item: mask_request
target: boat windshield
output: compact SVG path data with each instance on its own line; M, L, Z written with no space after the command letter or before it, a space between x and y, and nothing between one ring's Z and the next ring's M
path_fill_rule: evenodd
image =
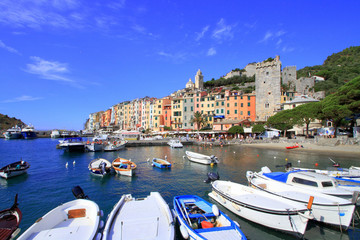
M325 187L333 187L333 183L331 181L327 181L325 182L321 182L322 186Z
M296 177L295 176L292 180L292 182L299 184L305 185L309 186L318 187L318 186L317 182L309 180Z

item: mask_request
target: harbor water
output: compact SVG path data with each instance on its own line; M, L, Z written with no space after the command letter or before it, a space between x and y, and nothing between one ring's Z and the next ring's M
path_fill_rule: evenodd
M360 166L359 156L342 156L342 154L305 152L293 150L272 150L238 145L219 147L208 147L193 145L185 146L179 149L173 149L167 146L139 147L129 147L117 152L101 152L69 153L57 148L58 140L43 138L31 140L10 140L0 139L0 167L21 159L30 163L30 167L27 174L6 180L0 178L0 210L10 207L13 203L15 193L19 194L18 201L23 217L20 227L22 233L38 219L60 204L75 199L71 191L74 186L79 185L90 198L97 203L104 213L103 221L123 194L131 194L135 197L146 197L152 190L160 193L172 209L173 196L188 194L195 194L215 204L207 195L211 190L211 185L204 182L207 177L207 173L211 171L219 173L220 179L233 181L238 183L247 184L245 174L247 170L260 171L260 167L267 166L273 171L284 171L284 167L278 167L290 162L295 166L314 168L316 162L320 170L331 166L330 158L340 163L342 167ZM102 177L92 175L88 169L89 162L96 158L101 157L111 161L118 156L132 160L138 165L136 173L133 177L114 175ZM290 235L264 227L236 216L218 204L220 209L226 213L234 220L240 223L241 228L248 239L294 239ZM355 222L355 233L351 231L341 233L339 229L331 228L311 222L305 234L305 239L359 239L359 223ZM186 150L217 156L221 162L217 165L211 166L190 162L184 156ZM159 169L151 166L151 159L155 157L164 159L165 155L172 164L172 169ZM182 239L178 230L176 239Z

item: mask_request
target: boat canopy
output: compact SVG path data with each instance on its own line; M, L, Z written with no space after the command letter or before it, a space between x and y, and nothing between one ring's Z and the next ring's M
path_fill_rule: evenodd
M281 172L275 172L267 173L263 173L263 175L271 179L282 182L286 183L286 182L288 178L289 174L297 172L299 172L302 170L295 170L297 171Z

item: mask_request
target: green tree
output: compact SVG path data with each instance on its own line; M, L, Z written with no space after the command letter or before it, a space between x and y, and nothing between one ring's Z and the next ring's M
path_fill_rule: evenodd
M197 125L197 129L201 129L202 126L206 124L206 122L207 122L205 118L205 117L207 117L200 112L198 111L194 113L194 119L193 117L190 121L191 123L195 123Z
M228 133L233 134L243 134L244 132L244 130L242 126L232 126L228 131Z
M294 117L294 121L299 125L306 125L306 135L308 135L309 126L311 122L318 118L320 113L321 113L321 103L319 102L312 102L310 103L309 103L298 106L292 110Z
M252 133L261 133L265 132L266 129L265 128L263 124L257 124L253 126L252 129Z
M292 128L295 124L294 118L292 110L284 110L280 112L279 112L272 116L267 120L267 124L272 127L273 127L282 131L284 131L284 136L286 136L286 131Z

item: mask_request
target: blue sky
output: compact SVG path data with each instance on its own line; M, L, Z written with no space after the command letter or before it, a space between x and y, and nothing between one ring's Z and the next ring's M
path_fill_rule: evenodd
M296 65L298 70L304 67L322 64L327 56L351 46L359 46L360 32L358 16L360 8L360 1L211 1L168 1L120 0L116 1L96 0L0 0L0 79L2 90L0 97L0 113L21 119L24 123L31 123L39 130L59 128L64 129L81 130L90 113L105 110L119 102L147 96L160 98L184 87L189 78L193 79L199 67L204 75L204 80L216 79L235 68L244 68L248 63L258 62L279 54L284 67Z

